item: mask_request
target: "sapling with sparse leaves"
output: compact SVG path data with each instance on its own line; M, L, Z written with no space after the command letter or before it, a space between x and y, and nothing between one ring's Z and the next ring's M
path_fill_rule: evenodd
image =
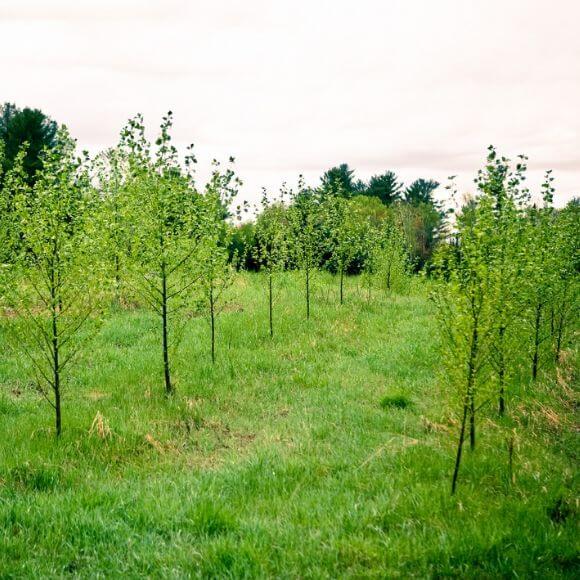
M287 194L286 188L282 187L280 197L276 200L269 200L264 189L261 202L262 210L256 221L255 234L255 258L257 262L267 275L268 287L269 332L272 339L274 335L274 278L284 270L288 263L289 257L289 241L288 236L289 232L288 211L284 202Z
M210 346L211 360L215 365L216 357L216 331L217 319L222 312L226 304L226 292L233 282L235 274L235 255L233 262L230 258L228 249L230 244L231 227L226 220L227 210L237 194L241 182L230 167L223 170L218 162L213 160L214 169L210 180L207 184L201 203L202 207L200 214L204 229L204 234L200 249L200 276L201 288L206 306L210 327ZM230 157L230 164L235 160Z
M381 246L381 234L379 228L369 221L364 225L362 240L363 246L363 256L361 277L363 287L366 291L367 303L370 304L372 295L372 289L377 275L380 270L382 249Z
M557 257L558 250L555 233L555 214L553 206L553 178L549 170L542 186L543 207L529 207L525 224L524 237L526 248L526 260L523 278L524 318L527 323L527 333L528 355L530 360L532 381L536 381L541 368L548 361L549 347L551 342L550 323L550 307L555 296Z
M319 199L315 192L306 188L302 176L299 176L298 191L294 196L288 213L290 220L291 228L293 261L304 275L304 294L307 320L311 318L311 303L312 281L321 263L323 248L321 237L322 223L322 213Z
M522 308L521 293L524 256L525 249L521 245L522 235L521 202L527 199L527 191L523 186L526 168L526 156L520 156L513 171L508 158L498 156L494 147L490 145L485 169L479 171L475 181L482 195L487 198L486 206L491 227L485 230L485 242L490 247L488 268L490 277L490 297L493 325L490 352L490 362L497 385L498 411L501 416L506 412L506 391L520 347L517 336L517 317ZM481 207L474 215L476 219L481 219Z
M95 211L86 160L79 160L75 155L75 143L70 137L65 127L58 130L56 146L43 152L42 165L35 181L33 195L29 195L21 175L14 174L9 182L14 203L19 243L12 270L7 301L14 314L9 330L14 340L14 347L24 353L32 368L36 388L54 410L56 434L60 437L62 430L62 399L68 371L84 343L100 319L98 312L102 304L104 285L99 238L94 217Z
M114 281L115 295L116 301L120 303L122 283L121 274L123 267L122 262L128 251L129 240L127 228L128 222L125 215L127 207L127 197L126 186L129 175L128 153L125 148L119 146L105 151L95 158L92 169L96 179L96 185L100 198L101 205L100 214L102 225L101 233L110 265L110 275Z
M170 111L163 119L155 153L145 137L142 117L138 116L131 120L122 133L121 146L128 161L129 173L125 184L124 221L128 239L124 281L159 317L165 393L170 396L175 390L170 360L172 348L178 345L185 322L183 311L198 279L196 258L200 249L200 243L206 231L204 222L200 217L201 198L194 187L192 170L195 160L190 148L186 160L186 172L180 167L176 148L171 144L172 115Z
M378 269L386 292L390 292L394 289L403 289L407 284L409 279L410 263L409 248L401 227L392 216L384 222L379 229L378 236L379 253L378 258Z
M340 189L336 193L327 195L324 205L327 215L327 220L330 241L331 265L338 275L339 279L339 304L344 304L344 279L359 250L361 239L361 222L348 199L342 193Z
M490 341L492 334L489 263L491 248L488 241L490 230L493 226L491 196L480 197L473 211L467 216L459 216L457 224L457 236L459 243L459 251L453 254L455 260L448 260L445 264L447 280L439 283L433 295L441 331L446 375L448 381L459 389L462 409L456 457L452 480L451 490L453 494L456 489L465 438L468 430L471 450L476 446L476 415L481 397L481 389L489 353Z
M551 310L551 328L552 346L555 362L560 364L564 346L572 339L573 333L578 326L578 320L580 293L580 278L578 274L580 267L579 259L580 253L580 207L576 204L571 204L557 214L554 225L555 231L554 257L555 271Z

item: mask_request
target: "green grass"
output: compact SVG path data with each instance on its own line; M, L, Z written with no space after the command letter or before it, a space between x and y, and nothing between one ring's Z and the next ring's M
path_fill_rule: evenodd
M384 296L377 290L371 304L350 278L346 305L337 306L336 287L326 275L318 278L312 321L306 322L296 275L287 275L278 305L274 341L268 337L265 285L259 276L243 275L232 290L231 303L219 320L218 361L214 368L209 359L208 327L203 318L191 318L173 363L177 395L171 400L164 398L157 319L143 310L118 310L112 313L75 368L68 384L64 404L64 432L60 441L54 440L51 410L30 388L25 360L5 352L0 365L0 577L298 577L568 577L579 577L576 466L577 456L569 373L558 381L547 378L533 389L523 383L513 390L509 417L500 421L491 406L481 411L478 449L465 455L457 495L449 494L457 433L456 399L441 379L435 320L424 290L418 284L409 296ZM506 439L515 428L514 484L508 484Z

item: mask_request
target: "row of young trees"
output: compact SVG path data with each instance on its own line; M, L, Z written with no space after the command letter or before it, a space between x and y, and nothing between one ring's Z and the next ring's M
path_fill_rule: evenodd
M436 261L436 275L439 280L433 295L441 325L448 377L459 388L462 410L455 466L452 481L452 493L456 490L464 443L468 432L470 449L476 447L476 419L480 409L495 401L500 417L508 413L510 386L529 377L533 385L543 368L548 370L561 360L564 345L573 340L578 324L580 217L578 204L572 202L562 211L553 208L553 177L548 171L542 189L543 204L539 207L531 203L529 191L525 185L527 159L522 155L514 166L490 147L486 165L477 176L478 197L461 212L446 244L440 244Z
M4 177L0 212L3 249L1 279L2 303L10 317L5 329L17 349L23 352L34 370L36 388L55 409L57 435L62 429L61 409L63 376L85 341L90 337L102 318L101 313L113 296L135 295L159 316L165 388L168 395L174 391L171 375L170 351L178 343L184 318L182 314L194 287L207 301L212 330L212 358L215 358L215 318L219 313L221 293L232 269L228 259L224 208L237 186L237 180L231 168L222 169L216 161L212 175L203 192L198 191L193 180L194 156L190 150L182 168L170 139L171 117L170 113L164 120L154 150L146 138L141 117L131 120L123 131L119 145L90 161L87 156L75 157L75 144L64 127L59 130L54 147L44 150L41 167L31 186L23 167L26 144Z
M359 181L354 182L353 171L345 164L329 170L323 175L319 186L306 188L300 179L297 190L315 197L319 203L343 203L343 207L356 213L359 220L370 221L376 224L385 221L395 222L404 235L412 269L416 272L422 269L430 262L444 222L445 214L442 210L441 203L435 200L433 193L438 186L437 182L418 179L405 189L394 173L389 171L379 176L373 176L367 185ZM245 257L244 267L250 270L259 270L259 263L255 258L257 242L256 237L256 223L246 222L234 235L232 243L240 255ZM351 273L360 272L363 259L363 251L353 257L350 269ZM332 272L336 267L336 260L330 259L329 254L331 250L326 248L324 266Z
M312 304L312 280L321 268L326 268L337 275L339 304L343 304L345 300L345 277L352 272L363 273L363 280L370 299L370 291L380 277L379 285L386 291L404 286L411 270L410 248L395 214L389 212L375 220L356 202L341 195L332 195L304 187L304 180L300 176L296 192L283 187L279 198L270 201L264 191L261 211L256 219L252 255L260 269L265 270L268 276L270 335L274 334L273 325L274 279L277 273L290 268L299 269L304 277L304 295L306 318L310 319Z
M83 345L97 330L107 306L130 298L144 304L158 316L160 347L165 392L170 396L175 390L172 374L172 353L178 345L190 311L202 300L210 328L211 361L216 360L216 324L225 304L225 292L231 284L241 257L232 251L231 238L235 230L228 216L240 183L230 164L225 167L214 161L211 177L201 190L195 182L196 159L190 146L182 163L171 141L172 113L163 118L159 136L153 145L147 140L142 117L137 116L123 129L119 144L90 160L88 155L76 156L75 143L65 128L60 128L51 147L43 151L40 168L31 180L25 168L27 145L23 146L3 176L0 213L2 244L1 299L6 315L3 329L15 348L24 353L34 373L36 389L54 409L57 436L62 432L62 380ZM372 220L342 195L321 195L299 181L296 192L283 188L279 199L270 200L264 195L261 212L256 222L256 243L252 248L253 258L266 273L269 310L269 333L274 336L276 277L283 269L298 269L303 273L306 317L310 319L312 280L321 266L328 263L339 275L341 304L344 300L344 277L358 258L369 292L375 275L382 272L385 289L389 289L406 277L409 262L405 238L393 219Z

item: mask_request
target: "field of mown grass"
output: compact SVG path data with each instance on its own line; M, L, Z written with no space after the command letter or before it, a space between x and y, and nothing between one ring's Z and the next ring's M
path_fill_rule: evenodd
M466 453L456 496L449 495L457 432L457 398L441 376L436 325L426 289L418 281L408 295L386 295L376 290L370 305L355 279L349 279L346 305L338 306L335 284L329 276L318 276L312 319L306 322L297 275L287 274L277 307L276 337L268 338L265 280L258 275L240 275L230 294L230 303L219 320L217 362L214 368L209 359L208 326L200 316L190 319L173 364L177 395L164 398L157 318L139 308L114 309L77 364L65 392L62 440L54 439L51 410L30 387L25 359L1 346L0 370L0 577L280 577L284 578L393 577L579 577L577 444L572 352L557 376L544 377L534 388L523 381L512 390L508 417L500 422L491 404L481 411L478 449ZM509 482L507 440L515 428L514 483Z

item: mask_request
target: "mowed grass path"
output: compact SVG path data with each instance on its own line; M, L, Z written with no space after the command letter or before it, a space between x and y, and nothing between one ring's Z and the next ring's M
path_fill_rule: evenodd
M276 307L276 338L268 337L265 280L257 275L241 275L230 293L230 303L218 321L218 361L213 367L209 359L208 324L197 316L189 320L173 364L177 395L169 400L164 398L157 318L140 309L112 312L74 369L64 400L64 432L60 442L54 439L51 409L29 388L25 360L3 349L0 365L0 577L279 577L283 578L390 577L578 577L575 462L577 445L573 430L574 410L567 397L572 388L565 376L538 387L536 400L529 400L529 387L521 384L509 419L499 422L491 405L482 417L477 451L466 454L456 497L449 494L456 439L456 398L441 378L436 325L426 292L419 284L409 296L385 295L377 290L370 305L350 278L346 305L337 306L336 286L329 276L318 277L312 320L305 321L298 276L289 274ZM513 486L508 483L506 436L516 427Z

